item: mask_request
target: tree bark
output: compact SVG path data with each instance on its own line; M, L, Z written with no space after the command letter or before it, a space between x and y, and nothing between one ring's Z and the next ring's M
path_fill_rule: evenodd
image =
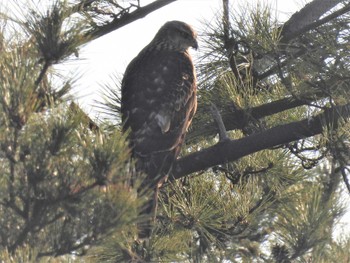
M130 13L124 15L120 18L114 20L108 24L101 26L96 29L92 31L87 33L87 42L96 39L109 33L120 28L137 20L143 18L149 14L167 5L176 1L178 0L157 0L153 2Z
M265 131L258 133L236 140L227 140L205 149L186 156L178 160L174 165L172 176L173 179L178 179L192 173L207 169L216 165L222 164L233 161L256 152L273 147L320 134L328 128L325 127L337 127L337 124L340 119L346 119L350 117L350 103L345 105L327 109L323 112L311 118L282 125L277 126Z
M312 101L312 98L297 99L289 97L291 98L285 98L265 104L248 109L241 109L235 110L231 109L229 105L224 106L222 110L222 118L227 131L239 129L243 129L250 120L256 120L282 112L288 110L301 106L308 104L309 100ZM190 142L201 136L215 136L219 131L217 126L215 122L213 121L209 123L207 122L201 123L200 119L196 124L196 119L192 125L201 127L201 130L191 130L186 137L186 141Z
M314 0L306 5L299 11L292 15L290 19L284 24L282 32L282 39L281 41L285 43L289 41L299 35L305 32L305 29L310 30L309 26L316 21L327 12L343 1L344 0Z

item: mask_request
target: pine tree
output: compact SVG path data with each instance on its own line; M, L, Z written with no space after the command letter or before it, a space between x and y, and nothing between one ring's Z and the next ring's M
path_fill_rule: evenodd
M74 80L55 75L54 66L69 58L72 54L77 52L78 47L90 39L86 32L90 31L88 24L72 19L74 13L67 3L58 1L43 12L31 9L23 22L19 19L13 24L9 19L4 21L1 34L3 37L1 45L0 64L0 148L1 177L0 190L0 245L2 262L34 262L45 257L55 257L72 253L77 256L85 254L88 247L97 242L105 236L113 229L128 227L131 236L141 198L137 199L129 183L132 165L129 161L129 151L124 137L118 129L110 130L107 125L96 126L69 96Z
M333 235L334 227L344 211L343 196L349 192L349 92L349 4L344 1L313 0L282 25L272 14L269 7L259 6L253 10L238 11L229 0L223 0L223 11L218 13L216 22L206 26L203 36L203 53L197 64L199 81L198 111L179 158L168 181L161 190L156 222L150 242L138 242L135 224L145 218L138 218L138 211L149 195L136 195L138 182L129 183L135 173L125 138L120 129L118 83L109 84L105 108L110 113L108 120L93 121L79 106L69 93L75 80L55 73L55 65L76 57L79 47L175 1L159 0L143 7L139 0L121 4L116 1L84 1L76 2L58 1L43 11L33 8L22 18L3 14L0 47L0 256L1 262L264 262L349 262L350 238L345 236L337 240Z

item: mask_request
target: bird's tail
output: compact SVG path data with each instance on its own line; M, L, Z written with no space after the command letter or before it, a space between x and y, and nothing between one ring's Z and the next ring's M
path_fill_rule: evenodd
M158 204L158 199L159 189L164 182L166 181L167 177L171 170L174 160L175 156L173 152L165 152L153 154L149 156L143 156L138 158L136 166L138 171L145 173L146 175L145 179L139 188L139 194L141 195L146 192L148 195L148 199L140 211L139 215L141 220L138 225L139 237L141 239L145 239L151 236L153 227L155 222ZM148 194L146 191L150 191Z

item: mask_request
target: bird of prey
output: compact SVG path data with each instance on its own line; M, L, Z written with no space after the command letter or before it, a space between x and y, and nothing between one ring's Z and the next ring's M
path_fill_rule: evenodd
M122 81L121 92L121 109L123 125L123 130L128 133L129 144L132 151L132 156L136 161L136 168L147 175L144 185L155 191L155 196L145 209L146 213L155 213L159 185L163 182L170 171L173 163L179 154L188 128L195 113L197 104L196 95L196 76L194 66L189 51L190 47L198 49L197 36L194 30L186 23L179 21L169 21L162 26L156 34L153 40L131 61L126 70Z

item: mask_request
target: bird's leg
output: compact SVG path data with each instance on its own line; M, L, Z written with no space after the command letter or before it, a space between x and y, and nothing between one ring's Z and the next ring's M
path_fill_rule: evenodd
M139 222L138 227L138 239L143 241L148 240L151 236L155 221L157 208L158 200L158 191L159 191L157 186L146 186L150 188L150 192L148 198L146 201L139 214L141 219L141 222ZM144 190L144 187L141 188Z
M210 109L213 117L217 124L219 129L219 141L222 142L228 140L229 140L225 126L222 119L221 115L219 111L215 105L214 103L211 103Z

